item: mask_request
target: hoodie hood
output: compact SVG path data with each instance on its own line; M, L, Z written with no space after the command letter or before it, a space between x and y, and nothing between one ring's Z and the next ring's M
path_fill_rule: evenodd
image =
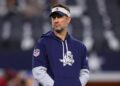
M57 40L62 41L60 38L55 35L53 31L50 31L46 33L41 36L41 38L45 37L50 38ZM70 38L70 34L69 36L68 32L65 38L65 40L69 40Z

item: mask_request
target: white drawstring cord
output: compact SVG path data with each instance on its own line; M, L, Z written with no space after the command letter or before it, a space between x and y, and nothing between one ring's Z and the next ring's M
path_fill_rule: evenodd
M64 42L62 42L63 52L63 58L64 56Z
M66 47L67 51L65 52L68 52L68 49L67 40L65 40Z

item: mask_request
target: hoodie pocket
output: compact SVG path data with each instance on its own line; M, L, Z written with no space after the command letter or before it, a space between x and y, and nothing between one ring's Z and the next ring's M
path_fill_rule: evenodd
M79 79L69 78L57 78L59 79L55 79L54 86L82 86L80 80Z

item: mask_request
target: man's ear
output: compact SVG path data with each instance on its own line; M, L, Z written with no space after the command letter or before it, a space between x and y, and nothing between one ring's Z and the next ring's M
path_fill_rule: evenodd
M71 17L67 17L68 25L71 21Z

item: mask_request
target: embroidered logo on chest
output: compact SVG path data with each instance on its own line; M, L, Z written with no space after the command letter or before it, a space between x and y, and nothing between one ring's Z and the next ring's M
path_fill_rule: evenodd
M74 62L75 62L73 58L73 53L72 55L71 51L69 51L64 55L63 59L59 59L61 63L62 61L63 65L64 66L69 65L67 66L72 66Z

